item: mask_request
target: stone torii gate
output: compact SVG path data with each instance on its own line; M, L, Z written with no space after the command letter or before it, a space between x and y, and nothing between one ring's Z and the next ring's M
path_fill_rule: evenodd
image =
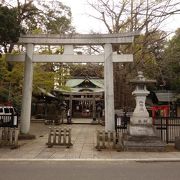
M114 54L112 50L112 45L129 44L133 43L135 36L139 34L136 32L129 32L131 33L113 34L95 34L63 35L49 35L51 34L43 35L24 35L19 38L18 44L22 44L26 46L26 53L18 55L8 55L7 58L8 61L24 62L25 64L24 74L23 95L22 101L21 122L21 133L28 134L30 128L31 108L32 91L33 73L33 63L42 62L49 62L82 63L95 62L104 63L104 70L105 92L105 130L113 131L115 129L114 122L114 98L113 75L113 62L133 62L133 54ZM77 45L102 45L104 48L104 54L100 55L74 55L73 50L73 46ZM35 54L34 51L34 45L64 45L64 53L60 55L60 54L53 55Z

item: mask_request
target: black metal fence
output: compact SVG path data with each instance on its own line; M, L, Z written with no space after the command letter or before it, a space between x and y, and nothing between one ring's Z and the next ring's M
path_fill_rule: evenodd
M163 141L167 143L174 143L175 139L175 137L180 136L180 117L159 117L161 118L156 118L153 125L154 125L156 133L161 139ZM129 125L130 117L124 116L119 116L115 115L115 129L117 137L122 135L123 133L127 133L127 130Z
M154 124L157 135L165 142L168 143L173 143L175 141L175 137L180 136L180 117L159 117L161 118L157 118L154 120Z
M115 127L116 135L117 137L122 136L123 133L127 133L127 130L130 119L131 118L125 115L123 116L117 116L119 115L115 114Z
M18 118L18 114L14 114L10 115L0 115L0 127L18 127L18 120L19 122Z

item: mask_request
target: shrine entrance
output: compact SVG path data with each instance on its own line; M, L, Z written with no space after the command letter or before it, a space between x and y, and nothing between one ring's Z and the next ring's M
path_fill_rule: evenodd
M104 63L104 88L105 92L104 96L105 106L105 130L108 131L108 130L112 131L115 129L114 120L114 105L113 70L113 62L133 62L133 54L114 54L112 49L113 45L132 44L134 40L134 36L140 34L135 32L130 33L114 34L84 34L72 35L74 34L66 35L53 35L49 34L37 35L22 35L19 39L18 44L23 44L26 48L26 52L22 54L16 55L9 55L7 58L8 61L25 62L24 75L23 94L21 116L21 125L20 129L22 133L26 134L30 131L31 108L32 93L33 71L33 63L41 62L63 62L67 63L70 62L83 63L93 62L100 63ZM104 53L96 55L81 55L77 54L75 55L73 50L75 45L87 45L85 46L101 45L104 49ZM35 47L36 45L59 46L57 45L63 46L64 50L64 54L39 54L35 52Z
M80 76L82 77L74 77L67 80L65 86L69 88L69 91L61 92L67 105L72 113L72 118L92 118L90 119L95 120L98 118L102 117L102 112L104 108L104 79L96 77L86 77ZM85 65L88 66L88 64Z

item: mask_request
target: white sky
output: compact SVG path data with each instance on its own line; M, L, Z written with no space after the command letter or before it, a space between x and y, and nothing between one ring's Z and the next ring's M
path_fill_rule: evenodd
M93 32L105 33L107 32L105 27L103 23L100 23L100 21L96 20L88 15L88 14L97 13L92 11L94 10L90 9L90 8L88 4L87 5L87 0L61 0L62 3L70 7L71 8L73 24L75 27L77 32L82 33L90 33L91 30L95 31Z
M90 14L94 13L87 3L87 0L61 0L62 3L70 7L71 9L73 20L73 24L75 27L77 32L82 33L90 33L91 29L92 30L95 32L104 33L108 32L107 31L103 23L99 23L101 22L87 15ZM173 32L178 28L180 28L180 15L176 15L167 21L165 25L162 26L162 29L168 32Z

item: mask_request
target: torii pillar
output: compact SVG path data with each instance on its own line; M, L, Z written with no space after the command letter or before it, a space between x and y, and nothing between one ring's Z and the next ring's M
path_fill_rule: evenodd
M28 133L30 129L30 125L31 109L32 91L33 73L33 62L34 45L32 44L27 44L26 49L25 64L24 69L24 73L23 90L22 104L21 117L21 133L26 134Z
M114 114L114 91L113 74L113 69L112 46L111 44L105 44L104 47L104 56L105 60L104 65L104 76L105 94L105 130L108 131L108 130L113 131L115 127Z

